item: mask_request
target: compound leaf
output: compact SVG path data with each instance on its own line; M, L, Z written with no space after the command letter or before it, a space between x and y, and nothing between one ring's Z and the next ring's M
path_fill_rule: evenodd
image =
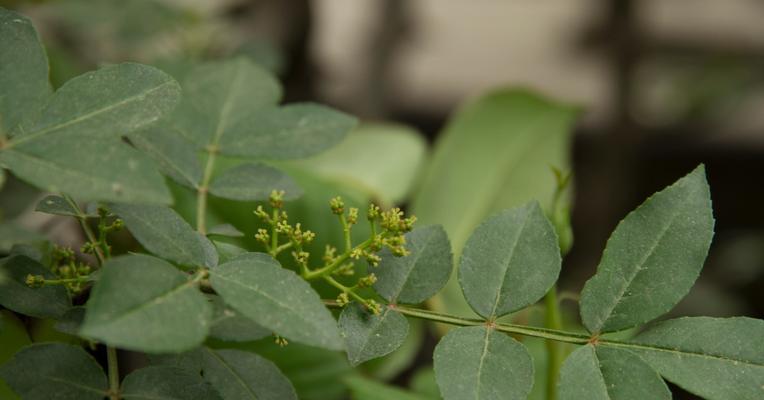
M486 318L496 318L534 303L542 297L556 281L561 267L561 258L556 234L537 202L531 202L521 207L510 209L489 218L476 228L466 244L461 258L459 270L459 281L469 304L477 313Z
M363 362L389 354L401 346L408 333L408 323L405 317L390 308L386 307L377 315L370 313L357 303L352 303L345 307L339 318L339 327L345 342L348 359L351 365L355 366Z
M226 303L246 317L251 319L258 324L288 339L306 344L334 350L344 349L336 323L328 309L324 306L320 298L307 282L291 271L282 268L277 261L265 254L251 253L245 257L240 256L210 271L210 281L213 287Z
M697 317L687 317L660 322L633 339L634 345L628 349L637 354L668 380L691 392L708 399L737 399L746 400L761 399L764 394L764 321L745 317L725 318Z
M453 265L453 261L450 243L446 234L442 227L438 225L416 228L405 235L406 247L410 252L409 256L401 257L396 257L387 249L381 253L381 260L374 272L377 278L374 288L379 294L391 303L413 304L421 303L436 294L448 281Z
M113 346L145 352L179 352L191 349L202 343L207 335L212 311L210 305L196 286L195 281L165 261L149 256L136 254L113 258L105 263L88 301L85 319L80 331L81 335L99 340Z
M144 152L156 162L161 172L180 184L197 190L202 178L202 169L198 158L196 146L183 136L173 131L171 127L167 127L164 124L131 134L127 137L133 145Z
M585 345L573 352L566 360L560 372L560 400L567 400L589 399L594 400L614 400L671 399L671 393L663 380L654 370L637 356L627 350L602 346Z
M0 305L19 313L41 318L58 318L64 315L71 306L71 302L65 288L59 285L36 288L29 287L26 283L27 275L41 275L47 279L58 279L53 273L35 260L22 255L17 255L0 260Z
M533 361L524 346L505 334L484 326L473 326L453 329L436 345L434 356L434 366L437 382L444 399L452 400L526 399L533 385Z
M705 171L702 165L672 185L652 196L620 222L609 239L596 273L586 284L581 295L580 312L584 326L591 332L608 332L626 329L651 320L667 312L686 295L700 273L712 239L714 223L709 188L705 178Z
M0 368L0 375L9 385L12 389L24 399L33 400L64 399L91 400L101 400L107 396L107 380L105 375L95 359L78 346L60 343L38 343L25 347L20 351L9 361Z
M121 398L128 400L217 400L221 398L212 386L202 378L202 376L186 369L167 366L151 366L134 371L128 375L122 383Z
M124 220L127 227L136 239L142 245L150 252L160 257L185 265L215 267L217 259L210 259L215 248L208 239L194 230L185 220L172 209L164 206L119 204L112 204L109 209ZM210 252L209 247L213 247Z
M243 164L225 171L213 181L209 189L213 195L228 199L244 201L266 200L273 190L285 190L284 200L293 200L301 195L302 191L288 175L275 168L261 164Z
M260 326L250 319L245 317L224 303L222 299L218 296L209 296L213 307L213 315L211 323L210 336L225 341L241 342L257 340L272 335L271 331Z
M245 351L229 349L215 350L208 348L203 348L203 369L204 377L221 395L222 399L227 400L254 399L261 400L282 400L297 399L296 392L290 381L285 377L274 363L254 353Z

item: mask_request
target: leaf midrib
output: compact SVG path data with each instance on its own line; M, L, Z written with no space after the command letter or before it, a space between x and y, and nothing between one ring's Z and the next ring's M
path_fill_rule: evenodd
M390 308L385 308L385 310L379 318L375 319L373 324L370 330L369 329L369 334L365 336L359 351L358 356L362 355L365 351L366 347L369 343L373 334L382 324L387 316L389 312L391 312ZM358 358L355 358L354 361L358 362Z
M20 137L16 140L11 140L5 148L9 148L34 139L47 133L73 125L114 109L128 103L145 98L152 93L168 85L172 85L173 81L170 80L156 86L146 91L136 95L128 97L118 102L110 104L109 106L103 107L56 125L50 126L44 129L26 134Z
M481 377L482 373L482 369L485 362L485 358L487 357L490 340L491 328L484 327L485 332L483 349L480 357L477 372L477 380L475 392L475 399L480 399L480 390L482 382L482 378Z
M257 400L257 396L255 392L251 389L237 372L223 358L213 350L205 347L204 349L217 361L231 373L239 384L246 389L247 393L251 396L252 399Z
M500 283L498 287L490 317L495 319L496 315L496 310L498 306L503 287L511 264L514 258L516 249L523 232L527 225L527 223L531 216L529 210L526 214L522 224L516 235L514 242L510 248L510 252L506 260L502 265L507 265L503 272Z
M195 256L190 249L197 249L194 247L189 248L189 252L186 252L186 247L180 245L180 244L174 241L175 237L165 233L162 229L157 229L151 224L149 220L143 218L139 215L133 213L132 217L133 217L140 221L153 232L158 236L164 239L166 243L170 244L172 248L178 249L180 254L189 258L186 260L173 260L179 262L183 262L187 261L193 263L195 262ZM194 240L197 241L197 236L193 235ZM204 262L200 263L204 265Z
M64 384L80 389L100 394L105 395L108 393L101 389L94 387L81 384L58 377L54 376L44 376L44 379L55 382Z
M428 235L424 242L417 248L417 252L415 253L413 258L409 264L411 267L406 269L404 276L403 283L400 287L396 292L392 300L394 303L398 301L398 298L405 288L409 278L415 267L417 262L424 252L427 247L433 240L435 233Z
M605 346L617 347L621 347L629 349L645 351L662 352L672 353L679 357L684 356L693 356L718 361L748 365L754 367L764 368L764 364L760 364L747 360L739 360L715 354L707 354L693 351L681 350L647 344L634 343L610 341L601 341L600 343Z

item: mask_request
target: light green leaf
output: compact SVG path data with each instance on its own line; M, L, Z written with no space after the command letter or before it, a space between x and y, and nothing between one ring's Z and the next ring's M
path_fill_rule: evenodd
M324 306L320 298L307 282L289 270L283 269L276 261L266 254L253 253L245 258L238 258L221 265L210 272L210 281L213 287L226 303L258 324L288 339L307 344L334 350L342 350L343 346L336 323L331 314Z
M210 336L225 341L232 341L239 342L256 340L272 335L271 331L258 325L253 321L245 317L225 304L219 296L210 295L209 298L213 306L213 315L211 325Z
M380 315L375 315L366 311L362 306L353 302L344 308L339 319L339 328L344 339L348 358L351 366L355 366L363 362L389 354L401 346L408 333L408 323L405 317L390 308L384 308Z
M126 400L217 400L222 398L200 375L186 369L164 366L151 366L134 371L125 378L122 384L121 397Z
M164 261L150 256L136 254L111 259L104 266L87 304L86 317L79 334L117 347L146 352L179 352L191 349L201 344L207 336L212 312L211 306L197 288L197 282Z
M198 66L185 75L182 83L184 94L183 100L172 118L175 129L200 148L210 145L216 145L234 129L244 129L250 122L252 113L260 109L276 105L281 97L281 89L277 80L268 72L243 57L239 57L230 60L206 63Z
M441 398L439 389L437 385L434 369L431 367L423 367L416 370L410 380L409 385L412 391L418 394L430 397L430 398L439 399Z
M533 385L533 361L524 346L505 334L484 326L453 328L436 346L434 356L434 366L437 382L444 400L526 399Z
M51 135L42 140L35 140L0 152L0 164L8 168L19 178L46 191L68 193L80 200L94 200L162 204L169 204L172 200L162 177L156 170L152 162L144 155L124 143L117 137L93 137L81 140L57 135Z
M421 224L442 224L450 237L455 255L459 256L470 233L484 218L497 211L521 205L535 199L546 205L551 200L556 184L550 165L565 169L569 155L571 128L577 113L575 109L521 89L503 88L488 93L466 104L454 115L437 142L432 160L412 204L412 213L418 217ZM466 304L454 275L444 290L432 304L437 310L467 316L475 315Z
M377 279L373 287L379 294L391 303L413 304L421 303L436 294L447 282L451 273L453 262L450 243L442 226L434 225L415 229L405 235L406 247L410 252L409 256L395 258L389 250L385 250L381 255L382 260L374 271Z
M243 164L225 171L214 179L209 189L211 194L224 198L243 201L262 200L267 200L273 190L285 190L284 200L292 200L302 195L302 191L290 177L280 170L261 164Z
M0 305L19 313L41 318L57 318L62 316L72 305L66 290L63 286L47 286L39 288L31 288L26 283L27 275L41 275L47 279L58 279L51 271L32 259L21 255L17 255L0 260Z
M172 179L181 184L194 189L198 188L202 178L202 169L198 158L196 146L186 138L162 124L162 125L129 135L128 138L133 145L144 152L156 162L161 172Z
M28 346L21 350L7 363L0 367L0 375L16 393L26 400L72 399L83 400L102 400L107 394L107 380L101 368L95 360L79 346L57 343L41 343Z
M254 353L230 349L216 350L203 348L203 370L204 378L216 388L224 400L243 400L247 399L270 400L281 400L298 399L295 390L290 382L272 362Z
M210 236L238 237L244 237L245 235L235 227L230 224L222 224L214 226L208 230L207 235Z
M143 205L111 204L110 210L124 220L127 227L136 239L150 252L160 257L185 265L214 267L218 261L210 258L210 250L206 247L212 247L211 253L215 253L214 247L207 238L199 234L171 208L160 206Z
M413 365L421 351L422 345L429 328L423 320L413 319L407 319L408 325L408 332L402 344L394 351L384 357L371 360L362 364L362 373L366 376L382 381L387 381L392 380L406 371Z
M353 400L387 400L391 399L400 400L432 400L433 398L410 392L400 388L372 380L359 375L353 375L342 380L347 384L351 391Z
M240 255L247 253L247 250L232 244L227 243L213 240L213 243L219 255L220 260L218 261L221 263L225 263L231 260Z
M39 110L52 91L48 78L48 61L39 37L29 19L12 11L0 8L0 61L0 89L0 136L7 136L15 131L20 124L33 113Z
M563 365L560 375L559 390L561 400L577 400L581 399L600 400L616 400L671 399L671 392L658 374L648 365L637 356L626 350L598 346L586 345L579 348L568 357Z
M375 123L363 123L355 129L340 143L327 151L308 159L290 162L289 165L333 182L357 188L384 205L391 206L405 201L425 163L426 151L426 143L422 136L414 130L403 125Z
M35 210L41 212L49 214L68 216L79 216L80 214L67 200L60 196L54 195L48 195L37 203Z
M231 127L230 133L222 136L219 143L221 152L226 155L251 158L282 159L304 158L324 151L340 142L355 125L356 119L346 114L321 105L309 103L292 104L277 108L266 108L249 115L237 125Z
M149 66L131 63L125 63L108 66L79 76L69 81L56 91L46 104L36 120L22 126L17 135L10 141L8 146L19 149L40 141L48 140L52 136L63 136L78 143L83 142L82 137L117 137L143 128L156 121L174 108L180 98L180 88L177 82L164 72ZM77 139L71 138L72 134L76 135ZM87 154L82 152L73 154Z
M459 281L468 302L477 313L486 318L497 318L532 304L544 296L557 279L561 265L560 251L556 234L537 202L531 202L524 206L508 210L489 218L476 228L466 245L460 261Z
M620 222L609 239L596 273L586 284L581 294L580 312L584 326L591 332L608 332L626 329L651 320L667 312L686 295L700 273L712 239L714 222L712 212L709 188L705 178L705 171L702 165L672 185L652 196Z
M725 318L691 317L665 321L659 323L633 339L634 345L628 345L629 350L636 353L668 380L691 392L708 399L748 400L761 399L764 395L764 321L745 317Z

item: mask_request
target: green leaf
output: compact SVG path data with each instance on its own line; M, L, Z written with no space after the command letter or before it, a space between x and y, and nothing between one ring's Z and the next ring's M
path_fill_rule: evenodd
M3 39L0 43L0 57L3 61L0 65L0 87L2 91L0 95L0 136L7 136L16 131L18 126L33 113L39 110L52 91L48 78L48 61L39 37L29 19L12 11L0 8L0 35Z
M397 387L381 383L365 377L357 375L353 375L342 380L347 384L351 391L353 400L387 400L391 399L402 400L432 400L433 398L410 392Z
M291 159L307 157L324 151L342 141L346 135L356 124L356 119L346 114L321 105L309 103L292 104L277 108L267 108L248 115L238 126L233 126L229 134L223 135L220 139L220 151L225 155L252 158L277 159Z
M210 336L225 341L234 341L239 342L256 340L270 336L272 332L260 326L253 321L245 317L225 304L221 298L213 295L209 297L213 306L213 316L211 322Z
M746 400L761 399L764 394L764 321L745 317L725 318L691 317L670 320L659 323L633 339L634 345L628 345L629 350L636 353L668 380L691 392L708 399L733 399Z
M460 261L459 281L468 302L475 311L482 316L489 319L497 318L532 304L544 296L557 279L561 265L560 251L556 234L537 202L531 202L524 206L508 210L489 218L476 228L466 245Z
M425 163L427 148L425 140L417 131L403 125L374 123L363 123L355 129L338 145L320 154L304 160L291 161L289 165L333 182L357 188L384 205L391 206L405 201Z
M451 400L526 399L533 384L533 366L532 359L523 345L503 333L484 326L453 328L436 346L434 356L434 366L437 382L444 399Z
M439 389L437 385L434 369L431 367L422 367L415 371L412 377L411 377L409 386L413 392L426 396L437 399L441 398Z
M247 250L232 244L227 243L213 240L213 243L219 255L220 260L218 261L221 263L225 263L231 260L240 255L247 253Z
M222 225L217 225L210 228L207 233L208 236L215 236L234 237L238 238L239 237L244 237L245 235L235 227L230 224L220 224Z
M196 146L186 138L171 130L172 128L161 125L127 136L131 143L137 148L143 151L156 162L161 172L172 179L181 184L194 189L198 188L202 178L202 169L198 159Z
M291 271L282 268L276 261L266 254L252 253L247 257L234 259L210 271L210 281L212 286L227 304L258 324L288 339L307 344L334 350L342 350L343 346L336 323L331 314L324 306L320 298L308 283Z
M417 216L421 224L442 224L450 238L455 255L459 256L470 233L484 218L497 211L522 205L536 198L544 205L550 203L556 184L554 175L549 169L550 165L565 169L567 164L572 126L578 111L567 105L561 104L522 89L502 88L490 92L466 104L453 116L437 142L432 160L413 200L412 213ZM474 315L466 303L454 275L433 305L440 311L467 316Z
M3 345L0 348L0 367L11 359L15 353L25 346L31 344L30 338L23 322L12 312L8 310L0 310L0 341ZM0 398L7 400L21 400L12 390L4 380L0 378Z
M353 302L344 308L339 319L339 328L344 339L348 358L351 366L355 366L363 362L389 354L401 346L408 333L408 323L405 317L390 308L385 307L379 316L366 311L362 306Z
M579 348L568 357L563 365L560 375L559 390L561 400L576 400L580 399L603 400L614 400L671 399L671 392L658 374L648 365L637 356L626 350L598 346L586 345Z
M242 201L267 200L273 190L285 190L285 200L292 200L302 195L302 191L288 175L277 169L261 164L243 164L225 171L219 176L214 179L209 189L211 194L223 198Z
M40 318L59 318L72 306L66 289L62 286L47 286L39 288L30 288L26 283L27 275L41 275L48 279L58 279L51 271L32 259L21 255L6 258L0 261L0 305L19 313Z
M414 304L421 303L436 294L447 282L453 266L453 261L450 243L446 234L442 227L438 225L434 225L415 229L405 235L406 247L411 253L404 257L395 257L388 249L381 253L381 260L374 272L377 278L374 288L379 294L391 303Z
M56 215L71 216L79 216L80 214L67 200L60 196L54 195L48 195L37 203L35 211Z
M25 147L39 141L47 141L52 136L67 136L74 134L78 139L70 137L66 139L84 143L83 137L117 137L143 128L156 121L174 108L180 98L180 88L177 82L164 72L149 66L132 63L124 63L108 66L79 76L67 82L50 97L37 119L33 122L24 125L16 136L10 141L8 146L15 148ZM83 152L74 154L87 154Z
M15 147L0 151L0 164L10 169L19 178L46 191L68 193L80 200L94 200L145 203L167 204L173 201L161 175L157 172L153 163L142 154L123 142L117 137L93 137L81 140L52 134L43 140L36 140Z
M182 82L184 96L172 119L175 129L181 134L201 148L213 144L219 144L221 139L229 135L235 130L243 130L247 133L253 112L259 109L276 105L281 97L281 89L278 82L271 74L241 56L230 60L206 63L196 67L186 74Z
M651 320L667 312L687 294L700 273L712 239L714 225L709 188L705 178L705 171L702 165L664 190L655 194L620 222L609 239L596 273L586 284L581 294L580 311L584 326L591 332L610 332L626 329Z
M216 400L221 398L217 392L199 375L185 369L165 366L151 366L134 371L125 378L122 384L121 397L126 400Z
M216 388L224 400L256 399L261 400L279 400L298 399L295 390L291 383L272 362L254 353L230 349L216 350L204 348L203 374L206 380Z
M107 380L101 368L95 360L79 346L57 343L41 343L28 346L19 352L7 363L0 367L0 375L16 393L26 400L70 399L85 400L102 400L107 394Z
M111 204L110 210L124 220L127 227L136 239L142 245L150 252L158 256L178 263L182 265L214 267L217 263L217 259L210 259L211 253L215 253L214 247L207 238L197 232L171 208L161 206L143 205ZM209 251L210 246L213 250Z
M74 306L69 309L59 320L55 322L54 327L55 330L62 333L73 336L77 336L83 322L86 310L84 306Z
M408 332L402 344L396 350L382 358L379 358L363 363L361 367L363 375L382 381L388 381L392 380L408 370L415 362L421 350L425 336L428 332L429 327L423 320L411 319L407 319L408 325Z
M12 221L0 223L0 253L8 254L14 246L21 244L30 244L44 241L45 237L35 232L29 230Z
M193 350L176 354L148 354L149 364L153 366L162 366L179 368L194 372L196 374L201 374L202 370L204 351L204 347L200 347Z
M166 262L150 256L137 254L112 258L104 265L98 281L91 292L84 323L80 331L81 335L101 341L113 346L145 352L179 352L191 349L201 344L207 336L212 310L210 305L198 289L196 279L190 280L188 276Z

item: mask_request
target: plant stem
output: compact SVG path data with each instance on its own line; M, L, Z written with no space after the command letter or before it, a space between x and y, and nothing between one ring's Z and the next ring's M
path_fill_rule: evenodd
M94 233L87 222L87 216L82 211L76 201L67 194L62 194L62 195L69 205L75 210L77 214L75 217L78 221L89 242L93 244L95 252L94 253L98 262L99 266L103 264L106 258Z
M208 156L206 162L201 184L197 189L197 200L196 221L197 231L203 234L206 234L206 218L207 198L211 179L218 150L216 145L210 145L207 149Z
M63 285L69 283L76 283L87 282L91 280L91 278L87 276L83 276L75 278L55 279L46 279L44 282L45 285Z
M563 352L562 344L556 341L550 340L545 341L547 352L547 367L546 400L555 400L557 397L557 379L563 360ZM557 288L554 284L545 297L545 327L554 330L562 330L562 320L557 297Z
M337 281L330 276L323 276L323 280L324 279L333 286L338 289L345 293L347 293L351 296L357 301L363 304L365 304L367 300L362 297L356 293L353 289L346 286Z
M303 278L307 280L313 279L321 277L327 276L342 265L350 256L353 250L362 250L372 244L373 240L368 238L367 240L358 245L353 249L347 250L330 264L316 270L303 274Z
M343 234L345 245L345 251L349 253L352 249L352 244L350 231L350 227L348 223L344 213L338 215L343 230Z
M119 394L120 387L117 352L115 347L108 346L106 347L107 355L108 372L109 390L109 396L110 400L120 400L120 392Z

